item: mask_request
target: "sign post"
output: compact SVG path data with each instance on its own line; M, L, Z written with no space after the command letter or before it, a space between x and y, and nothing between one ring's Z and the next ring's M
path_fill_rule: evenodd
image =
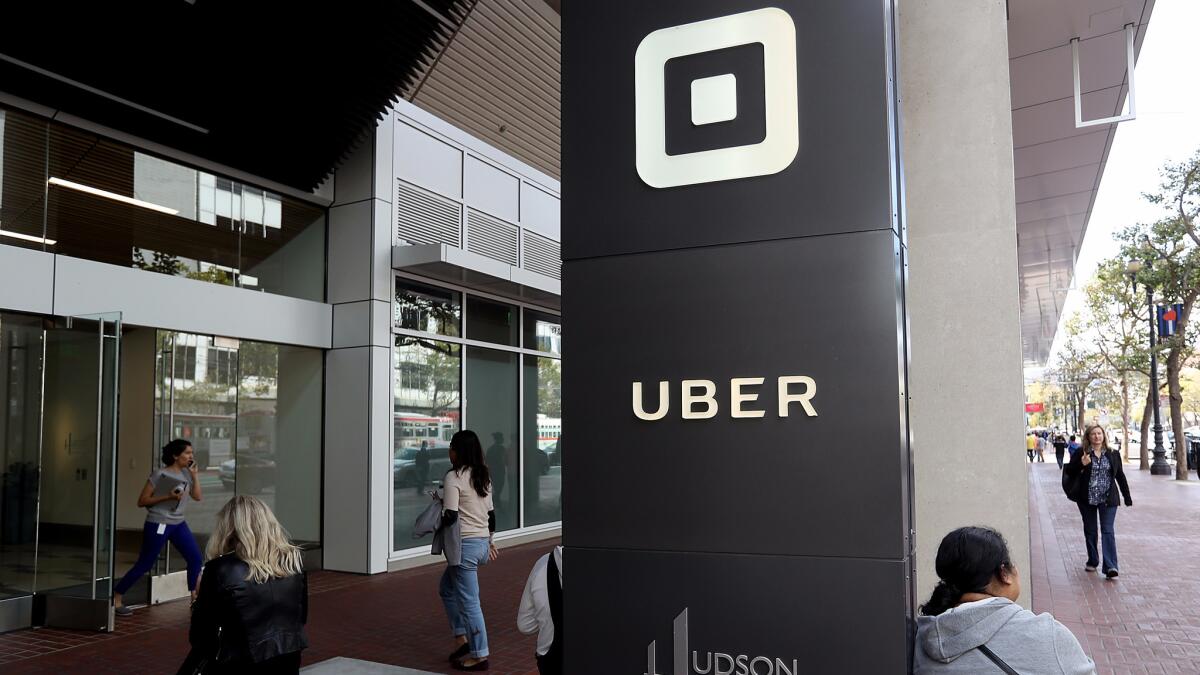
M906 245L899 173L892 2L878 0L645 2L574 3L563 12L563 312L571 333L571 371L564 378L564 414L571 417L570 461L564 463L564 541L572 567L566 605L566 671L574 675L795 675L800 672L893 673L909 668L915 607L912 582L912 474L907 409ZM843 330L848 312L854 315L854 331Z

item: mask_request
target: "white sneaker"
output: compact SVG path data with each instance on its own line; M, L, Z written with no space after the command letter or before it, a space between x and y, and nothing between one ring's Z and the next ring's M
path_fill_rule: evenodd
M1097 569L1097 567L1092 565L1085 565L1085 570L1088 572L1095 572Z

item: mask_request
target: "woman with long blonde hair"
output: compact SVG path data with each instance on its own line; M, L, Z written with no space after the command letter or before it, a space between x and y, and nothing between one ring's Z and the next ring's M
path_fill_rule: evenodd
M1119 576L1115 531L1115 521L1121 495L1127 508L1133 506L1120 452L1109 447L1105 429L1098 424L1086 428L1083 448L1071 456L1070 462L1064 468L1064 485L1068 491L1068 497L1077 503L1082 519L1087 553L1086 570L1093 573L1100 565L1106 578L1113 579ZM1098 520L1101 546L1096 546Z
M240 495L233 498L217 513L215 526L207 545L208 562L204 567L189 633L192 651L180 672L227 673L251 671L257 673L298 673L301 651L308 646L303 628L307 618L307 581L299 548L293 545L271 510L257 498Z

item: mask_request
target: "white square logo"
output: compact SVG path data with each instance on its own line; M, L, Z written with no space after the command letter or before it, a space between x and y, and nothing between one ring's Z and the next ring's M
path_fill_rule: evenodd
M635 64L636 168L643 181L655 189L774 174L786 169L796 157L799 146L796 41L795 25L790 15L780 8L768 8L657 30L646 36L637 47ZM763 45L763 63L766 133L761 142L673 155L666 151L666 64L670 59L756 43ZM691 122L696 126L731 121L737 117L737 81L733 73L691 81Z

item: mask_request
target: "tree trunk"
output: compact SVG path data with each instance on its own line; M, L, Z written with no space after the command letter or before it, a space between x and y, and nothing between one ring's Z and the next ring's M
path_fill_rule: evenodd
M1131 445L1128 435L1128 431L1130 427L1129 404L1129 384L1127 378L1123 372L1121 380L1122 396L1122 427L1121 436L1123 440L1124 459L1125 463L1130 461L1130 451Z
M1076 422L1077 428L1081 433L1086 433L1086 422L1085 418L1086 408L1086 388L1081 388L1076 395L1076 405L1077 417Z
M1149 452L1150 454L1149 441L1149 430L1153 412L1152 405L1156 396L1156 392L1150 391L1148 386L1148 393L1143 416L1140 428L1140 448L1139 469L1143 471L1148 471L1150 467Z
M1187 442L1183 435L1182 400L1180 380L1181 360L1178 348L1172 348L1167 360L1167 372L1170 408L1171 426L1175 438L1174 451L1176 462L1176 480L1188 480L1187 451Z

